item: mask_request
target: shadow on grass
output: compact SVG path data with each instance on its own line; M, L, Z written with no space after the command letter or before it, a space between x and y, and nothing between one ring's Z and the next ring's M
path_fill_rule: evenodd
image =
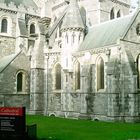
M55 138L49 137L51 138L38 138L35 140L57 140L59 139Z

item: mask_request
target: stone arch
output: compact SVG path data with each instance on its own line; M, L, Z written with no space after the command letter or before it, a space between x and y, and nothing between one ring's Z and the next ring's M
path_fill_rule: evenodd
M52 117L56 117L56 114L54 113L50 113L49 116Z

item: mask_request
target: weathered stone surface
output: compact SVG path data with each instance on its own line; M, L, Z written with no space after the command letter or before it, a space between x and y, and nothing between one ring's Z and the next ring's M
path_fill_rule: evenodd
M114 10L114 18L117 18L117 14L120 10L120 16L127 15L129 11L130 4L123 1L90 1L78 1L79 7L76 3L72 8L76 8L77 13L81 13L82 17L78 15L78 22L76 16L69 11L71 15L78 23L75 24L78 26L72 25L62 30L62 26L63 20L67 14L65 8L73 4L68 4L62 0L57 1L53 4L51 0L46 2L41 2L34 0L39 6L36 10L32 8L29 9L22 6L16 6L12 4L8 6L2 3L0 5L0 88L0 106L26 106L28 113L35 114L42 114L52 116L58 116L68 118L88 119L110 121L121 121L136 122L140 121L140 93L138 87L140 73L138 70L138 61L140 50L139 44L140 40L138 31L140 15L139 11L133 16L108 21L111 17L111 10ZM2 23L1 22L3 18L8 20L8 24L7 33L2 33L1 30ZM18 75L21 71L23 73L22 82L18 79ZM22 84L22 90L18 92L18 83ZM61 82L61 87L56 88L56 83ZM84 50L80 50L80 47L85 43ZM61 65L60 69L56 69L57 64ZM45 11L49 8L50 9L45 16ZM47 16L51 16L51 23ZM35 29L31 29L32 23ZM8 57L12 59L2 59ZM100 23L105 21L105 23Z

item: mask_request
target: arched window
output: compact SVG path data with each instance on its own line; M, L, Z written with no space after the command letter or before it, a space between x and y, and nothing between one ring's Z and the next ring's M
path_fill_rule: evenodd
M61 89L61 65L59 64L57 64L55 68L55 89Z
M3 33L7 33L8 23L7 19L3 18L5 19L2 19L1 24L1 32Z
M34 34L35 32L35 26L36 25L32 24L30 26L30 34Z
M121 17L120 10L117 12L117 18Z
M104 89L104 62L102 58L100 57L97 62L97 90Z
M137 88L140 88L140 55L138 55L137 60Z
M110 19L114 19L115 18L114 13L114 8L112 8L110 14Z
M20 71L17 75L17 92L22 92L23 90L23 73L21 72Z
M81 89L80 88L80 63L78 61L75 65L75 90Z

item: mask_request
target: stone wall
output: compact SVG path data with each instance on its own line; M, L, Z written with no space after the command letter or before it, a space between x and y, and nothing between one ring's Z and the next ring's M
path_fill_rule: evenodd
M30 64L28 59L25 55L25 54L20 53L22 54L18 55L17 56L4 70L0 73L0 104L1 104L5 106L25 106L29 108L29 96L30 88L29 90L30 81L29 83L30 75ZM25 75L25 84L24 91L22 92L17 92L16 85L16 75L18 71L24 71Z
M0 54L0 58L4 57L5 56L9 55L15 52L15 44L16 46L15 42L15 38L11 37L1 36L0 39L0 51L1 49Z

